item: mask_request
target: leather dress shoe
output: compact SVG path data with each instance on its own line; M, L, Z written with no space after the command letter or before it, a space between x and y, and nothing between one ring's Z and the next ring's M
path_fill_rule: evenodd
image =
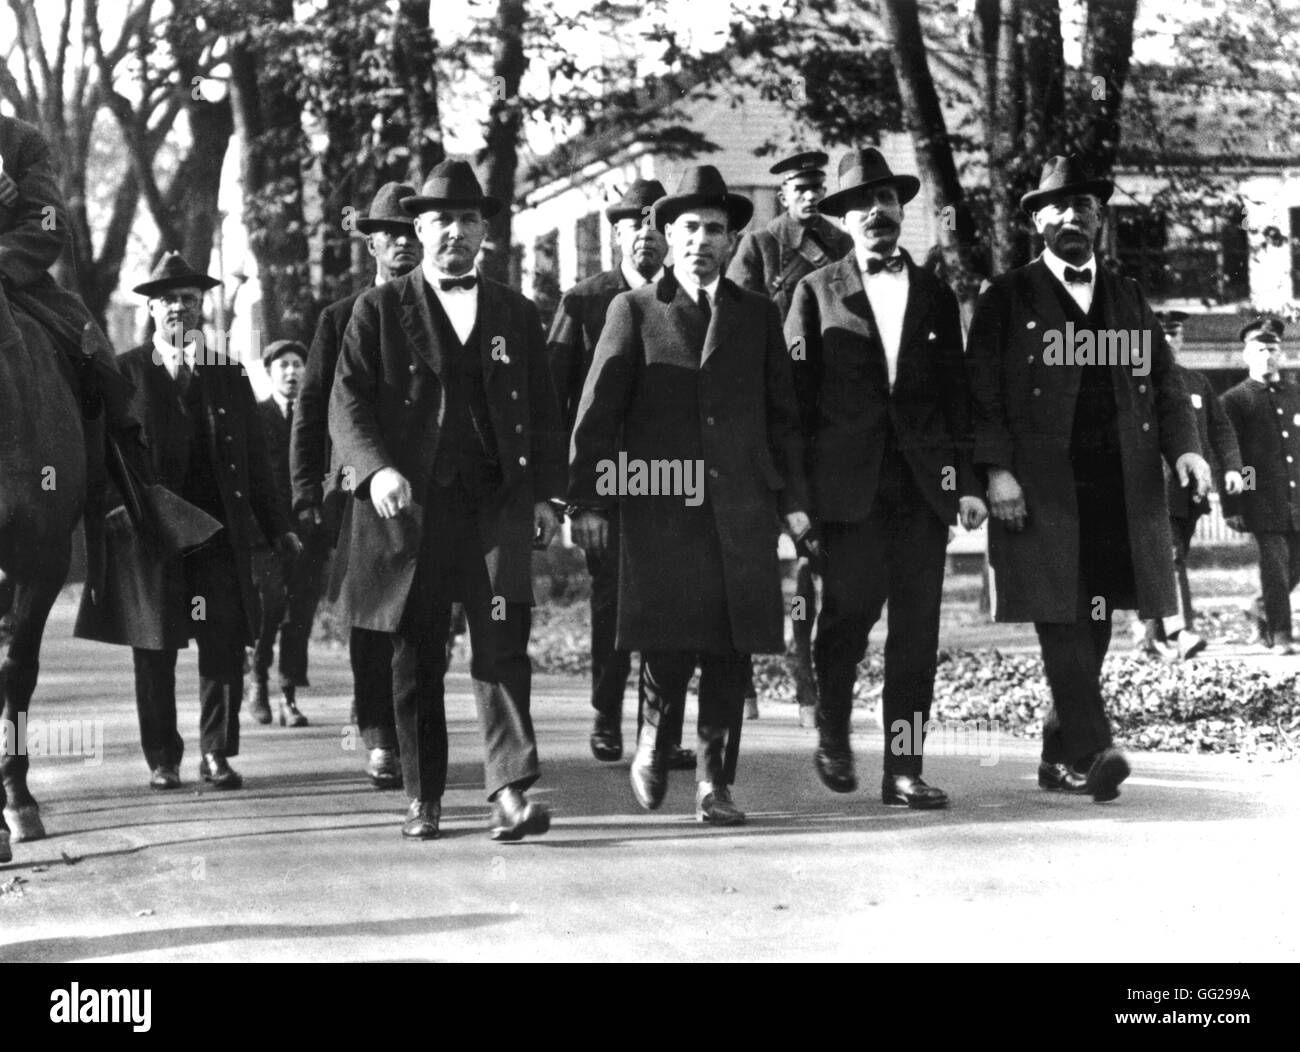
M902 775L885 775L882 780L882 803L889 805L904 805L917 810L944 808L948 805L949 799L945 792L924 782L921 778Z
M697 766L697 755L695 751L678 746L673 746L666 761L667 770L695 770Z
M1065 764L1040 762L1038 770L1038 786L1044 790L1071 793L1084 793L1086 784L1086 776L1078 773Z
M623 742L619 721L607 720L602 715L597 715L590 737L590 745L593 756L598 760L604 762L612 762L620 760L623 755Z
M215 789L222 790L233 790L241 788L243 784L242 777L230 767L225 756L219 753L206 753L203 758L200 765L200 774L204 782L212 784Z
M1180 660L1190 660L1206 649L1208 643L1202 636L1188 630L1183 630L1177 636L1177 655Z
M395 751L387 748L375 748L370 750L369 757L365 772L374 787L378 789L388 789L402 787L403 778Z
M667 790L667 774L665 758L656 752L651 745L639 745L630 768L630 782L637 801L645 810L656 810L661 805Z
M440 801L430 801L412 800L408 808L407 816L400 833L405 839L426 840L436 839L440 836L439 829L441 810Z
M263 725L271 725L273 717L268 698L268 686L266 681L259 680L255 684L252 703L250 709L251 715L256 722Z
M1087 774L1083 791L1092 795L1095 802L1107 802L1120 796L1119 785L1129 776L1131 769L1129 763L1120 751L1111 746L1100 751L1093 760Z
M826 787L837 793L850 793L857 789L858 783L854 768L853 754L848 744L841 746L822 744L817 747L814 758L816 770L821 780Z
M149 783L150 788L156 790L170 790L180 788L182 784L177 766L170 764L161 764L152 771Z
M493 840L516 841L527 835L542 835L550 829L550 812L544 805L529 802L522 791L510 787L501 791L494 802L490 826L490 835Z
M286 727L298 728L309 726L309 720L298 708L294 696L286 692L279 703L279 726Z
M696 817L698 821L721 826L731 826L744 824L747 816L733 803L728 787L723 786L717 787L708 782L701 782L697 784L696 803Z

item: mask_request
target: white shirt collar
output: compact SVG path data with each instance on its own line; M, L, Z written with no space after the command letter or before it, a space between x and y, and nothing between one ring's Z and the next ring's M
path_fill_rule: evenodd
M273 390L272 397L280 411L282 417L287 416L289 401L277 391Z
M174 343L164 338L159 331L155 331L152 338L155 354L155 360L161 363L174 379L179 366L180 351ZM185 358L192 368L195 364L197 341L191 341L185 345L184 350Z
M679 283L692 300L698 300L698 294L701 289L707 294L711 308L716 304L716 293L720 283L721 275L715 278L712 282L705 286L698 285L689 274L676 272Z
M660 280L664 273L664 269L661 265L657 272L649 278L644 277L631 263L629 258L625 256L620 260L620 270L623 277L630 289L634 290Z
M1045 264L1058 281L1069 290L1070 286L1065 280L1065 269L1069 267L1076 269L1088 269L1091 273L1091 279L1089 285L1090 290L1095 289L1097 277L1097 263L1095 255L1090 256L1088 260L1076 268L1053 253L1050 249L1044 248L1042 258ZM1076 282L1076 288L1081 286Z

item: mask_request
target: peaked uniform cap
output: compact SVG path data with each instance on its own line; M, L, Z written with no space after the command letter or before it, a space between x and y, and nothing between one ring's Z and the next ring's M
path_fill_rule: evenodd
M828 155L821 151L804 151L789 156L779 161L768 170L774 175L784 175L787 180L806 174L824 176L824 170L829 161Z
M1255 334L1265 342L1279 342L1285 330L1285 323L1275 316L1267 315L1255 318L1240 330L1239 337L1243 342Z

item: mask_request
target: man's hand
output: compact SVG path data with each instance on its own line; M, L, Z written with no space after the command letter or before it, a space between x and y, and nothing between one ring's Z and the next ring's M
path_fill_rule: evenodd
M1242 474L1236 471L1226 471L1224 478L1224 490L1229 495L1240 495L1244 490L1244 482Z
M370 482L370 495L373 506L381 518L392 518L412 504L411 488L407 480L395 469L386 467L376 472Z
M534 517L534 548L538 550L545 549L551 542L559 527L559 520L554 509L548 501L543 501L535 504Z
M278 536L274 545L284 559L291 560L301 555L303 548L302 544L296 533L288 531Z
M1243 515L1232 515L1225 518L1225 523L1229 528L1238 533L1246 532L1246 528Z
M961 496L959 500L959 507L958 520L965 530L969 531L978 529L988 517L988 509L984 501L974 496Z
M1203 457L1195 453L1185 453L1178 458L1175 466L1180 486L1187 486L1189 482L1194 484L1193 498L1198 501L1203 501L1210 492L1212 485L1211 469Z
M607 519L599 512L592 510L583 510L571 519L571 536L574 543L589 553L599 556L607 549L609 525Z
M811 528L811 520L805 511L794 511L785 516L786 527L792 539L797 543Z
M311 505L300 510L297 514L297 521L300 528L307 531L317 530L321 527L323 520L321 509L319 505Z
M1023 492L1015 477L1007 469L993 468L987 473L989 478L987 492L992 515L1013 531L1018 532L1023 529L1027 514L1027 510Z

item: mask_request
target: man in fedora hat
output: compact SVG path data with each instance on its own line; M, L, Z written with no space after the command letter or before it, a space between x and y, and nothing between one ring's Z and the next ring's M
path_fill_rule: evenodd
M265 725L273 722L268 698L269 674L278 637L280 648L278 668L280 726L304 727L309 721L297 706L297 688L308 686L308 646L328 553L328 541L321 530L301 521L297 525L303 550L290 560L263 543L256 548L254 566L259 590L261 621L253 656L255 692L251 709L254 720ZM301 379L308 353L307 347L296 340L275 340L263 350L263 365L271 380L271 397L257 404L273 474L276 494L287 510L291 501L290 442Z
M1194 498L1204 497L1210 487L1210 468L1201 456L1192 408L1160 326L1137 284L1100 266L1094 253L1112 183L1089 175L1075 157L1057 157L1046 162L1038 187L1020 200L1044 242L1044 252L1031 263L995 278L979 299L968 338L974 400L975 462L987 471L990 514L989 556L995 575L995 619L1034 622L1053 703L1045 719L1039 784L1044 790L1088 794L1099 802L1114 799L1131 768L1114 744L1099 681L1116 608L1138 608L1141 617L1165 617L1177 608L1162 460L1173 468L1181 485L1193 482Z
M403 836L420 839L437 838L447 772L448 742L444 704L445 642L454 600L464 603L472 647L471 674L485 742L485 786L493 807L490 829L494 839L514 840L549 829L549 812L523 795L540 775L530 710L531 555L533 547L548 544L559 523L550 502L563 495L563 441L539 315L531 300L476 273L475 262L486 232L486 222L503 204L485 195L467 162L448 159L432 171L419 194L402 199L425 250L422 267L365 293L357 301L346 333L331 396L329 422L336 460L354 497L343 541L349 565L341 596L351 624L392 634L394 703L405 789L410 800Z
M770 174L784 176L778 197L784 210L761 229L744 235L728 268L728 277L739 285L768 296L776 302L783 322L787 318L796 286L804 277L851 254L853 239L824 217L818 205L826 194L824 170L829 158L823 151L801 151L782 159L770 168ZM813 569L806 556L797 562L795 595L802 617L791 617L795 645L792 665L802 726L810 725L815 716L816 690L812 669L812 628L817 609L817 595ZM751 716L758 714L752 681L747 696Z
M204 546L163 563L156 590L121 632L133 648L136 696L144 753L151 770L150 787L161 790L178 788L184 744L176 728L175 667L178 649L196 639L199 653L201 777L219 789L239 789L243 780L227 761L239 752L239 712L243 698L244 648L257 640L260 607L251 564L257 526L287 558L298 553L299 543L291 531L284 494L277 491L253 393L242 366L219 349L205 349L202 305L204 292L220 284L173 252L164 254L152 276L133 290L146 298L154 329L152 339L120 356L121 371L135 386L131 409L142 422L154 476L161 484L220 522L223 528Z
M582 391L611 303L616 296L661 279L668 244L650 219L651 206L666 194L659 181L635 179L620 199L605 209L622 257L618 266L579 282L562 297L548 342L548 355L566 435L571 436ZM592 706L596 713L589 743L595 759L608 762L619 760L623 754L622 724L623 696L631 665L631 653L616 648L619 549L617 543L617 510L610 513L610 544L604 552L586 551L586 560L591 579L591 628ZM697 760L693 751L680 748L681 726L676 727L677 742L668 762L671 769L693 769Z
M292 510L305 537L320 532L329 546L337 545L346 500L340 466L333 460L328 428L328 405L344 334L361 290L326 307L319 318L309 352L296 407L289 455L293 485ZM402 776L397 757L398 744L392 700L392 647L389 634L353 626L349 633L349 657L353 677L355 719L367 753L366 775L377 789L399 788ZM355 221L355 229L366 238L367 250L375 262L375 287L415 271L422 259L422 248L410 216L401 207L402 200L415 194L414 187L393 181L384 184L375 194L367 214ZM341 552L337 553L330 577L329 599L337 601L347 563Z
M1175 615L1163 619L1151 618L1139 623L1143 634L1141 650L1164 660L1188 660L1204 650L1207 642L1196 631L1186 561L1199 518L1209 510L1209 501L1194 499L1189 487L1178 484L1174 475L1166 468L1166 492L1173 542L1173 560L1177 578L1179 607ZM1205 373L1185 367L1177 361L1182 348L1185 311L1165 310L1156 313L1186 390L1196 421L1199 443L1225 498L1241 494L1243 487L1241 455L1233 426Z
M610 509L617 509L620 560L616 643L620 649L640 651L642 723L630 775L634 794L643 808L657 809L666 794L668 766L688 684L700 667L696 814L699 820L727 826L745 821L730 792L736 772L749 654L783 649L783 604L776 547L781 512L797 537L808 531L797 413L777 310L771 302L721 276L734 235L752 216L752 203L730 192L715 167L687 169L676 194L657 200L652 213L673 254L674 267L657 281L614 298L582 393L571 448L569 499L578 510L572 526L575 543L600 555L609 548ZM659 471L654 484L645 486L644 471Z
M854 245L854 254L801 280L785 326L809 456L810 488L823 554L823 604L817 627L815 664L818 681L816 770L830 790L850 793L857 785L849 740L856 670L886 600L889 620L885 653L883 803L925 809L946 806L947 794L922 780L923 737L932 704L948 526L959 518L967 530L977 527L987 515L971 458L970 410L958 305L951 290L898 246L904 206L920 189L915 176L894 174L877 149L847 152L839 165L839 189L821 202L824 213L843 218Z
M1255 602L1260 638L1267 647L1278 645L1285 654L1298 652L1292 625L1290 595L1300 581L1300 388L1279 372L1284 363L1282 340L1285 327L1281 319L1265 315L1251 320L1239 332L1249 377L1223 394L1222 404L1238 440L1242 462L1254 473L1253 484L1238 494L1224 494L1223 509L1229 528L1254 535L1258 549L1262 597Z

